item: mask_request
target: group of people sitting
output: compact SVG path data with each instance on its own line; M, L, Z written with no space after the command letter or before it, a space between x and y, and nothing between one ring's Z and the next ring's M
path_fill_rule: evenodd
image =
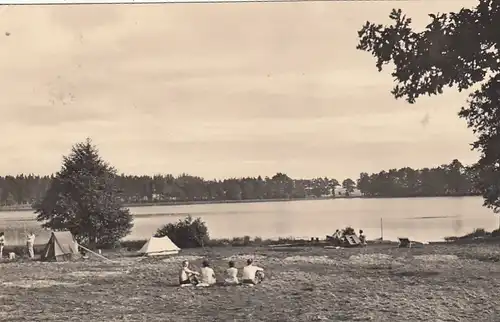
M187 286L194 285L203 287L215 285L217 282L214 270L210 266L209 261L205 260L202 263L202 267L199 272L190 269L188 261L183 261L179 276L179 282L181 286ZM229 261L228 267L225 272L224 285L238 285L242 284L249 285L255 285L261 283L264 279L264 272L263 268L253 265L253 260L248 258L247 264L242 270L242 275L241 284L238 275L238 270L235 266L234 261Z
M332 239L330 240L336 241L340 243L343 242L344 237L342 231L341 232L338 228L333 234L332 236L327 236L327 239ZM361 243L361 245L366 245L366 237L364 234L363 230L360 229L359 231L359 235L358 237ZM355 232L354 235L356 235Z

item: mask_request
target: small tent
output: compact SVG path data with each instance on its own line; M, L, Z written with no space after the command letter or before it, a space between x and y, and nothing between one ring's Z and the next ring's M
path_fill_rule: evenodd
M81 258L81 255L78 251L78 245L72 235L69 231L62 231L60 232L52 232L50 238L43 251L41 255L41 259L45 261L64 261L73 260Z
M178 254L181 249L173 243L167 235L163 237L151 237L143 246L139 251L139 253L148 256L154 256L169 255Z

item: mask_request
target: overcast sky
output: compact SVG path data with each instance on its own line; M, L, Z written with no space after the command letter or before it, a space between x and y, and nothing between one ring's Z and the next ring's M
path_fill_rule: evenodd
M392 7L397 4L413 18L416 26L425 25L429 11L449 11L473 5L475 1L443 1L385 2L331 2L276 4L255 3L250 4L106 5L72 6L13 6L0 9L0 135L0 174L34 173L49 174L59 170L62 156L68 153L72 144L91 136L105 158L121 172L137 174L188 173L208 178L240 176L271 175L279 171L294 177L328 176L342 179L349 176L358 177L359 173L404 166L421 167L438 165L458 158L465 163L472 163L478 156L468 146L475 138L456 114L467 97L450 89L443 97L424 98L414 106L394 99L390 93L393 84L389 71L378 73L369 54L356 50L357 32L366 20L385 22Z

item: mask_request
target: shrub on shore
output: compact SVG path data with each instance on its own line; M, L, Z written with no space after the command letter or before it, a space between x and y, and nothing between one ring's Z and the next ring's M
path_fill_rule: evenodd
M349 235L355 235L356 233L353 227L349 226L347 226L347 227L341 230L341 234L343 238L344 238Z
M227 238L219 239L211 239L207 245L211 247L222 247L227 246L234 247L257 246L266 246L274 244L287 243L292 241L292 239L280 239L276 240L270 239L263 239L260 237L254 237L253 239L249 236L245 236L243 237L236 237L231 239Z
M168 236L179 248L189 248L204 247L210 240L208 229L205 222L204 222L199 218L194 219L190 216L188 216L184 219L180 219L177 223L169 223L157 230L155 237L159 237Z
M444 237L444 240L448 242L466 241L475 240L482 240L490 238L495 238L500 237L500 229L493 230L492 232L488 232L483 228L476 228L471 232L462 236L452 236Z
M215 239L211 239L204 245L207 247L241 247L256 246L254 247L264 246L285 244L304 243L304 240L302 240L291 238L267 239L263 239L260 237L256 237L252 238L249 236L245 236L243 237L238 237L230 239L228 238ZM127 249L129 251L135 251L140 249L148 240L127 240L121 242L121 248ZM107 249L105 245L101 249ZM186 248L191 248L189 247L183 247Z

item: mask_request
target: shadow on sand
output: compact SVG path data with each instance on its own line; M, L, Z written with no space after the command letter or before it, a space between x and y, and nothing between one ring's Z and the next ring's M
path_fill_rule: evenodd
M178 283L166 283L165 285L166 287L181 288L195 288L204 289L218 287L252 287L256 286L260 284L245 284L241 283L237 284L227 284L223 282L216 282L215 284L208 286L199 286L192 284L187 284L182 286Z

